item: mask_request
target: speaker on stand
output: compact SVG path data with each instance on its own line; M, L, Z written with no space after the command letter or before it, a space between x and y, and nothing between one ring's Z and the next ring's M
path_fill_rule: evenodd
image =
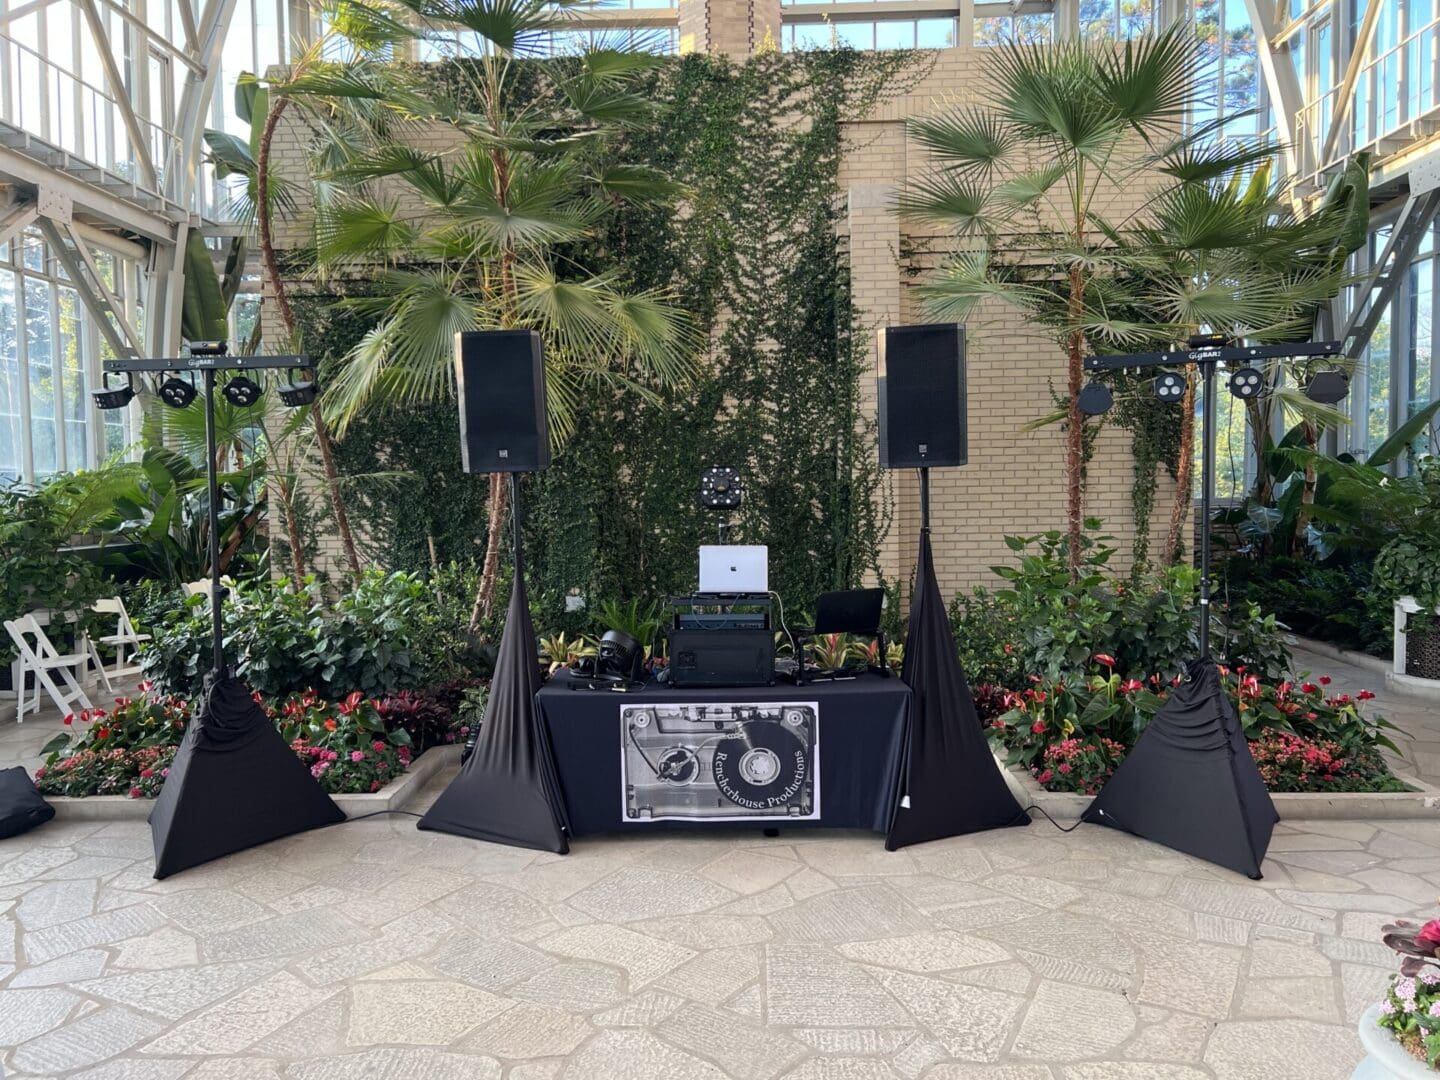
M929 468L964 466L968 460L965 330L961 324L933 324L883 328L878 339L878 424L880 464L887 469L918 468L920 476L921 538L901 677L913 692L908 744L887 839L887 850L975 831L1029 823L990 753L958 655L934 570L929 517Z
M535 705L540 676L535 634L525 590L519 474L547 468L550 458L543 350L539 334L526 329L457 333L455 343L455 373L459 404L462 463L466 473L509 473L514 581L485 715L460 772L418 823L418 828L561 853L568 851L568 822L548 737Z

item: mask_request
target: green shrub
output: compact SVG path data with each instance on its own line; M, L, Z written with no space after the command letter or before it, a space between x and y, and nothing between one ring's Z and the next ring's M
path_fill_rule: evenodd
M416 575L370 570L334 603L327 602L317 582L308 578L301 591L291 591L288 579L233 584L224 604L225 653L237 675L265 697L276 697L311 689L328 698L341 698L354 691L370 696L447 681L454 673L453 629L443 626L427 584ZM208 599L200 595L152 627L154 639L141 655L146 673L166 693L195 696L210 665L210 620Z
M1272 556L1256 559L1238 556L1223 563L1219 593L1234 602L1247 601L1270 613L1296 634L1387 657L1392 645L1391 618L1387 608L1382 619L1367 599L1371 587L1372 565L1364 560L1342 561L1336 558L1324 563L1286 556Z
M1140 578L1121 578L1108 571L1115 550L1099 532L1100 523L1093 519L1087 522L1081 571L1073 578L1067 565L1065 534L1057 530L1026 537L1006 537L1006 544L1019 555L1019 565L992 568L1008 585L992 593L978 587L971 595L957 597L950 607L951 623L962 661L972 683L991 683L1013 689L1023 685L1030 674L1054 681L1086 672L1097 654L1111 658L1115 670L1142 680L1156 673L1168 679L1181 672L1198 651L1197 602L1200 573L1190 566L1177 566ZM1244 665L1270 679L1283 678L1290 664L1277 621L1248 603L1230 608L1216 604L1212 610L1212 652L1235 666Z
M0 620L10 620L39 609L77 613L79 626L94 632L100 624L90 610L95 600L116 594L114 585L106 581L94 565L65 549L73 539L67 528L65 516L46 491L14 486L0 490ZM0 665L8 665L16 654L7 634L0 637Z

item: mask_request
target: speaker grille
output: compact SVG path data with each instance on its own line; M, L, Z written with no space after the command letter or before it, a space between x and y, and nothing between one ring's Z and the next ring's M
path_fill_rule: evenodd
M455 367L460 416L460 437L463 469L469 473L528 472L547 468L550 461L543 351L539 334L530 330L497 330L457 333L455 339Z
M882 328L879 335L878 402L880 464L892 469L966 465L968 456L966 382L964 328L961 324L928 324Z

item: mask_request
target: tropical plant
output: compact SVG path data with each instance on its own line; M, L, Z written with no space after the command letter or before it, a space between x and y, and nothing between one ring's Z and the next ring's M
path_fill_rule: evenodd
M570 434L577 402L587 394L618 389L647 398L687 377L700 342L666 289L638 290L559 254L561 249L590 237L607 202L641 204L672 199L678 190L655 170L629 163L591 169L590 161L648 113L651 105L632 88L636 78L661 61L653 55L599 47L541 67L516 63L572 17L581 0L527 0L497 5L484 0L405 0L406 19L421 29L408 31L399 20L381 16L381 35L422 37L457 54L447 71L460 87L451 95L407 68L370 66L363 57L378 24L372 17L357 22L350 37L362 59L341 65L318 64L286 81L284 94L350 104L330 109L329 125L337 130L322 148L332 164L322 177L336 192L316 207L317 270L325 277L364 272L374 277L375 295L350 301L379 319L375 327L339 368L325 407L341 431L372 402L425 402L454 394L453 341L458 330L534 327L544 337L552 441ZM493 607L508 494L504 476L494 475L490 484L486 555L470 624L477 627ZM455 145L444 153L417 149L399 121L447 127ZM424 209L422 219L401 209L412 198ZM469 57L456 42L475 42L475 55ZM354 106L367 108L363 122L354 122Z
M656 637L663 622L664 605L659 600L644 604L633 598L627 603L607 599L596 606L595 616L597 634L611 629L622 631L641 643L648 654L653 649Z
M115 594L92 563L67 550L79 529L74 527L85 515L77 515L69 497L74 483L68 476L41 489L14 487L0 488L0 619L9 620L40 609L76 613L79 629L94 629L96 625L90 609L96 599ZM0 663L8 664L14 653L8 636L0 641Z
M570 637L562 632L548 637L542 637L539 642L540 656L547 665L548 671L552 674L559 669L570 666L577 660L594 656L598 653L595 644L587 636Z
M1066 377L1056 412L1041 421L1065 424L1066 540L1068 570L1079 577L1084 557L1084 467L1088 425L1077 404L1086 352L1132 351L1178 341L1202 326L1237 336L1263 337L1291 332L1308 307L1333 288L1330 276L1310 268L1281 279L1267 259L1323 239L1290 223L1271 229L1276 197L1267 178L1242 183L1241 174L1275 155L1275 147L1223 140L1223 120L1185 127L1203 92L1204 51L1188 25L1178 24L1153 38L1114 44L1005 45L990 51L990 92L984 105L962 106L912 121L911 133L937 159L937 171L908 188L899 202L902 213L953 228L958 245L938 274L919 288L925 308L936 318L965 318L987 297L1007 302L1049 332L1066 353ZM1140 188L1149 193L1139 212L1120 221L1105 217L1105 202L1114 192Z
M1413 630L1426 630L1435 620L1434 612L1440 607L1440 457L1420 461L1413 483L1416 500L1405 517L1396 536L1381 550L1375 561L1369 601L1378 614L1387 610L1402 596L1413 596L1421 608L1413 619Z

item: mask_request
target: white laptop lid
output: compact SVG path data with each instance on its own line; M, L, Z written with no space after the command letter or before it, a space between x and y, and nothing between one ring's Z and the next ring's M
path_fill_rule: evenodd
M768 592L768 548L763 545L705 545L700 547L699 578L699 591L703 593L724 594L759 594Z

